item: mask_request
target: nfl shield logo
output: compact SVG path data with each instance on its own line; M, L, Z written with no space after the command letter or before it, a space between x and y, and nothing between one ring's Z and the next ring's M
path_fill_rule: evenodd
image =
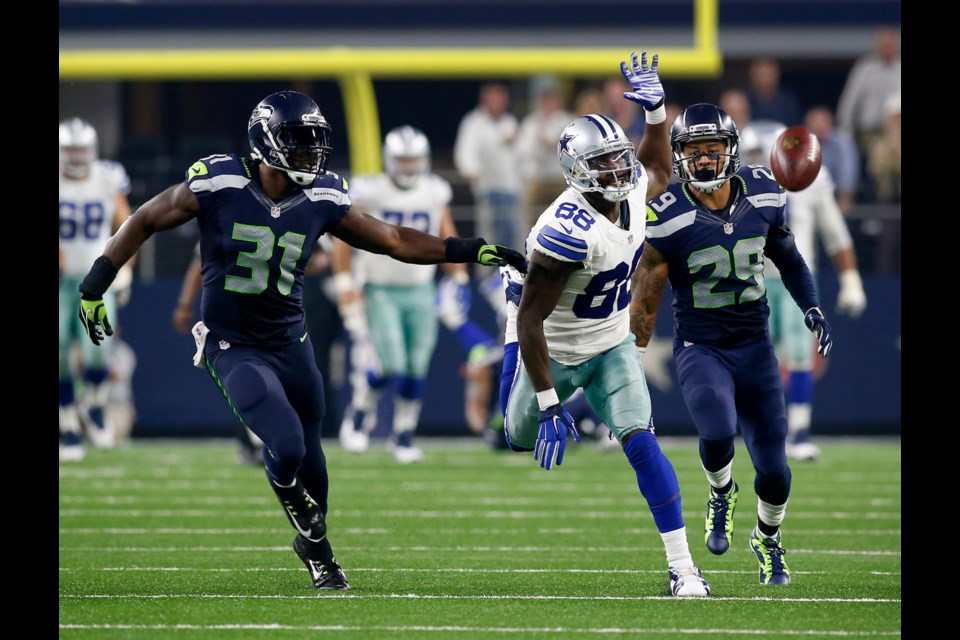
M271 209L271 214L270 214L272 218L277 218L281 215L281 211L280 207L275 205Z
M723 227L725 234L729 235L733 233L733 224L731 223L724 223Z

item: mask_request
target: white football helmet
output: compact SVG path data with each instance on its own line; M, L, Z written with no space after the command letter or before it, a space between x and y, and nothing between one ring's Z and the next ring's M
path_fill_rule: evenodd
M559 139L557 151L564 178L571 187L582 193L597 192L610 202L623 201L638 184L639 163L636 157L635 147L618 124L607 116L596 114L589 114L577 118L567 125ZM601 177L606 179L601 183Z
M405 125L392 130L386 135L383 150L383 155L385 170L398 186L404 189L414 188L419 182L421 178L430 172L430 145L426 136L419 130L409 125Z
M79 118L75 117L64 121L59 125L59 164L61 172L68 177L75 179L82 179L89 175L90 169L98 157L98 136L95 129L87 122Z
M771 167L771 154L778 137L787 127L782 123L771 120L760 120L749 123L740 130L740 151L741 161L748 165L761 165Z

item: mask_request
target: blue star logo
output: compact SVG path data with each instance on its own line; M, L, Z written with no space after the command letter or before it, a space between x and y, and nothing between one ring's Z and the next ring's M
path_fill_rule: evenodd
M568 144L576 135L565 134L559 139L559 144L560 150L564 151L568 151Z

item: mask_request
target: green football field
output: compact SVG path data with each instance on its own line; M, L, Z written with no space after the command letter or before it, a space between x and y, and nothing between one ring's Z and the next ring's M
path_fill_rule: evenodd
M423 439L426 462L402 467L378 444L366 455L347 454L333 441L325 442L331 481L327 532L353 589L334 593L313 591L308 573L290 548L294 533L269 489L262 469L237 465L235 444L225 441L135 441L113 451L90 451L84 461L59 466L59 632L61 638L116 639L300 639L304 638L434 640L715 637L720 638L900 637L901 633L901 440L820 440L824 456L816 463L793 463L793 488L782 536L794 582L786 587L758 585L756 561L746 542L756 514L752 467L740 442L734 471L741 488L733 546L725 556L712 556L704 547L702 530L707 490L693 439L660 438L679 475L691 550L714 592L709 599L678 600L669 595L663 546L623 454L598 450L595 441L570 445L564 465L546 473L526 454L490 451L480 441Z

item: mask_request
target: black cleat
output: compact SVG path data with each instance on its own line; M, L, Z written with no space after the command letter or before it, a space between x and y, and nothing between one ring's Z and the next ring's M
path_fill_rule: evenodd
M307 543L301 535L296 535L293 544L293 549L310 572L314 588L318 589L339 590L349 590L350 586L341 566L332 557L328 560L324 561L310 558L311 553Z

